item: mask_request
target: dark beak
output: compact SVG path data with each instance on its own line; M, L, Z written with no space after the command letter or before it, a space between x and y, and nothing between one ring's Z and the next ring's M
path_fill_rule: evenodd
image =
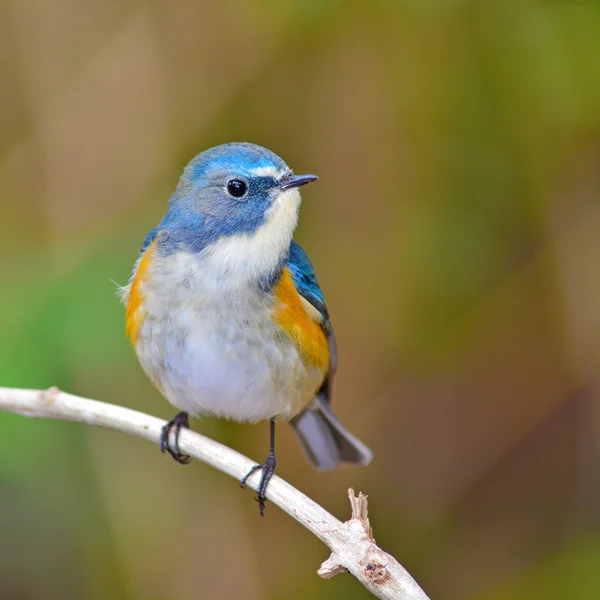
M315 175L291 175L285 177L281 182L279 186L280 190L286 190L304 185L313 182L319 178Z

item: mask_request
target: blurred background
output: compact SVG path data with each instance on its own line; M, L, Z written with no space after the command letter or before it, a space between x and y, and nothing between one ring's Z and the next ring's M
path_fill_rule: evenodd
M146 232L159 221L184 165L198 152L226 141L252 141L279 153L297 173L315 172L321 180L306 190L297 236L315 264L337 331L340 361L333 404L344 423L375 451L371 467L317 474L306 462L289 427L280 427L278 473L340 518L348 519L347 487L368 493L376 541L401 561L434 600L585 599L600 598L600 200L600 4L590 1L372 0L368 2L333 0L160 1L3 0L0 6L0 386L52 387L171 418L173 411L144 376L124 335L124 312L115 294L115 282L125 284ZM0 417L0 599L5 600L105 599L126 600L371 598L349 574L321 581L315 571L329 553L319 541L271 504L261 520L251 491L197 461L184 470L151 444L120 434L69 423L36 421L2 413ZM205 420L192 427L261 461L268 447L268 428Z

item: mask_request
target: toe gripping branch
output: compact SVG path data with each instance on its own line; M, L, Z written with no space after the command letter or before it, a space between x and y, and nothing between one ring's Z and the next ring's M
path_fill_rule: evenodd
M181 464L188 464L191 460L190 456L182 453L179 446L179 437L182 428L189 429L189 415L185 412L180 412L162 428L160 440L160 448L163 453L168 452L175 461ZM271 418L270 425L270 451L268 456L264 463L254 466L240 481L241 486L244 488L249 477L258 470L262 471L261 477L257 491L258 493L256 499L259 504L259 509L261 516L264 516L266 504L266 491L269 483L275 471L276 466L275 449L275 420Z
M249 477L258 470L262 471L261 477L257 492L258 492L256 499L259 504L260 515L264 517L266 498L266 491L269 483L275 471L276 463L275 452L274 448L275 444L275 420L271 418L270 425L270 451L268 456L264 463L253 466L249 472L240 480L240 486L244 488Z
M183 465L188 464L191 460L191 456L181 453L179 445L179 437L182 428L189 429L189 415L185 412L180 412L162 428L160 440L160 448L163 453L168 452L175 461ZM171 432L173 432L173 443L170 442Z

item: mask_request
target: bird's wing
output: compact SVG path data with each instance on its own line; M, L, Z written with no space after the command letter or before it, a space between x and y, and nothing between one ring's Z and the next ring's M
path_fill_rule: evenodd
M157 237L159 229L159 227L155 227L149 232L144 240L140 253L140 256L143 255L146 250L150 245Z
M335 337L324 297L316 277L314 269L308 257L302 248L296 242L292 240L288 261L286 265L291 275L295 288L305 302L305 308L312 318L319 323L327 338L329 349L329 370L321 390L329 401L330 399L332 379L337 368L337 353Z
M289 268L295 286L297 290L302 296L306 300L316 309L325 323L329 326L329 316L324 297L317 281L315 271L308 257L302 248L294 240L291 243L287 267Z

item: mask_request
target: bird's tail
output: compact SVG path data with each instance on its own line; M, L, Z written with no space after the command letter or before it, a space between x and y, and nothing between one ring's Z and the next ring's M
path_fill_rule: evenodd
M335 468L342 461L359 465L368 465L372 458L372 452L359 440L344 428L334 414L327 401L320 392L314 399L310 406L302 413L293 419L291 423L310 462L321 472Z

